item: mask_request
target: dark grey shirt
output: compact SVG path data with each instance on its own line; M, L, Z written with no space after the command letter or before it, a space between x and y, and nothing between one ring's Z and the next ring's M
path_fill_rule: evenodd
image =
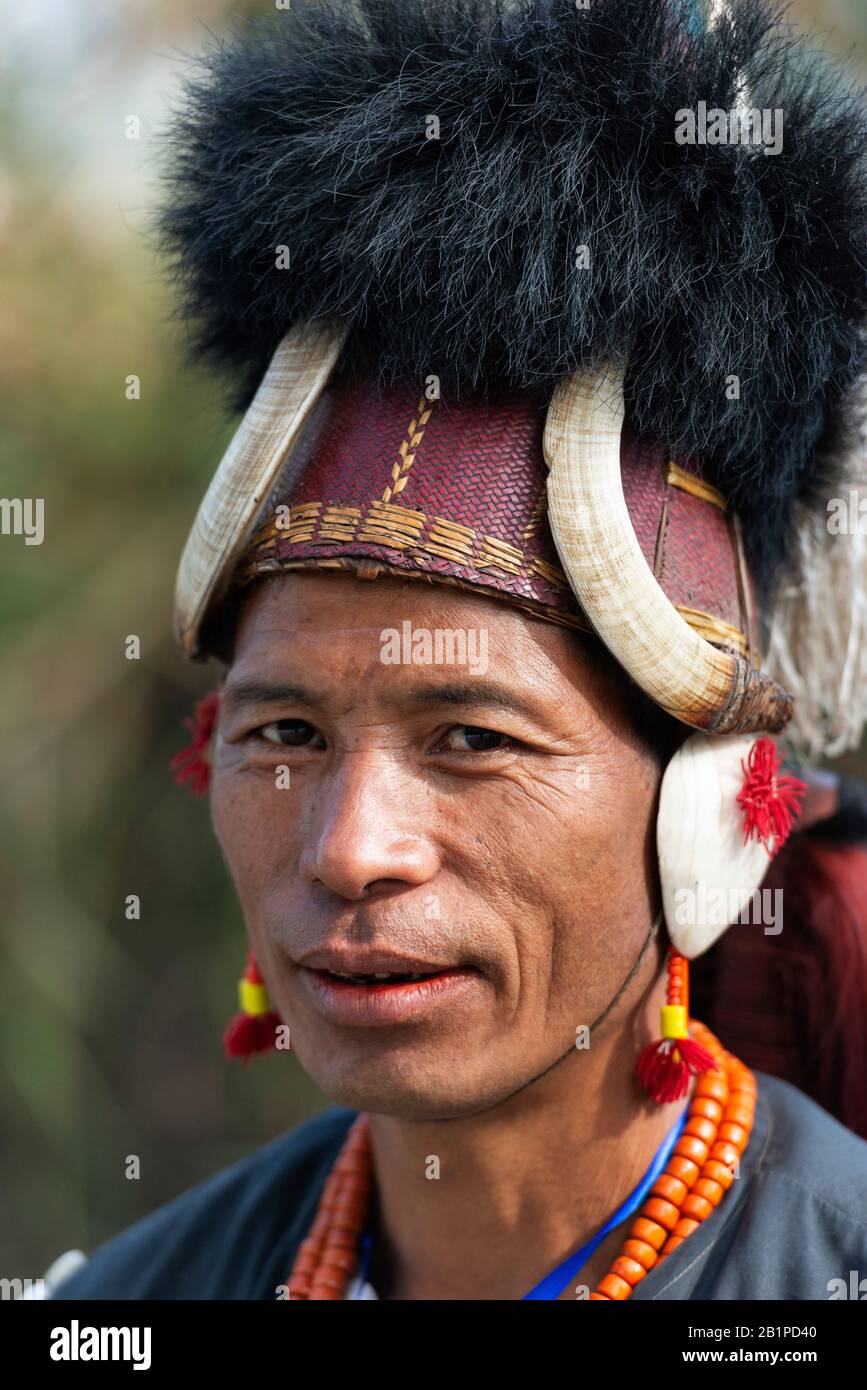
M849 1296L867 1276L867 1145L791 1085L759 1072L755 1127L740 1166L740 1175L714 1213L634 1290L633 1299L688 1300L828 1300L845 1285ZM356 1112L332 1108L177 1198L99 1248L84 1267L56 1288L56 1299L274 1299L287 1278L298 1246L311 1225L323 1184Z

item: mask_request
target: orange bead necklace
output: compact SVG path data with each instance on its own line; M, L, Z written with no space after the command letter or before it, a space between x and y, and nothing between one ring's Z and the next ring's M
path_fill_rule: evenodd
M590 1301L620 1301L630 1297L636 1285L710 1216L734 1180L737 1165L748 1143L753 1124L757 1090L754 1074L720 1044L703 1024L690 1019L690 1035L713 1055L717 1069L698 1076L684 1129L631 1226L619 1256L591 1294ZM324 1187L312 1227L299 1249L287 1283L290 1300L342 1300L358 1265L358 1246L366 1218L373 1180L368 1120L362 1113L354 1121Z

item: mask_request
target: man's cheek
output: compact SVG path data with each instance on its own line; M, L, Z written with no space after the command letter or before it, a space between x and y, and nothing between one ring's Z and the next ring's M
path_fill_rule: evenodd
M232 873L236 874L246 836L246 828L250 819L249 810L244 799L234 795L230 784L225 777L215 778L211 799L211 818L215 834Z
M226 785L232 779L225 779L215 785L212 801L212 820L216 835L238 891L267 881L269 868L274 872L286 856L291 836L286 828L281 828L273 801L273 790L268 793Z

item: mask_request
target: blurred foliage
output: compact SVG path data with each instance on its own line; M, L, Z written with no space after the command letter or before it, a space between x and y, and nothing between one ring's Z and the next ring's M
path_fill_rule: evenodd
M202 803L173 786L168 759L187 740L181 721L218 673L182 662L170 631L173 573L195 508L231 430L216 387L186 367L171 316L171 294L147 236L161 117L184 65L179 52L195 50L239 14L270 11L270 6L206 0L93 0L62 6L32 2L15 13L19 58L0 73L0 450L3 495L45 498L46 539L38 548L6 536L0 546L0 621L4 651L0 714L4 752L0 805L3 969L0 973L0 1275L37 1278L57 1254L76 1245L85 1250L327 1103L288 1054L264 1058L245 1072L224 1062L220 1040L244 957L244 926ZM865 15L857 0L835 0L821 7L820 23L838 25L834 46L865 40ZM124 118L144 106L142 146L124 140ZM124 1160L133 1153L143 1160L140 1181L126 1180ZM125 399L125 378L133 372L141 379L141 400ZM141 921L125 919L125 898L141 896ZM141 661L124 657L129 633L141 637Z

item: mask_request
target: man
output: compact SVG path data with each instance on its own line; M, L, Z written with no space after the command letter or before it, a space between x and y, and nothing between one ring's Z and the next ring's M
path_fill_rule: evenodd
M218 52L177 125L173 195L163 222L205 350L244 383L247 411L196 518L177 581L177 631L184 651L225 663L220 693L204 703L183 776L210 786L213 821L241 901L252 950L226 1047L236 1056L288 1044L336 1107L172 1203L105 1246L55 1291L56 1298L823 1299L867 1260L867 1146L789 1084L751 1071L689 1014L689 966L739 917L786 945L778 908L766 911L760 885L790 831L803 787L780 770L771 734L856 738L865 692L850 698L842 672L793 658L856 612L864 582L861 546L814 527L818 478L840 491L862 477L863 461L848 422L863 362L865 193L859 165L864 113L826 74L805 86L762 7L745 5L699 32L669 0L525 0L510 6L367 0L357 6L300 4ZM781 110L786 134L772 152L744 138L682 141L683 111L743 112ZM767 617L777 672L793 670L807 696L799 710L759 655ZM802 591L826 606L792 601L800 548Z

